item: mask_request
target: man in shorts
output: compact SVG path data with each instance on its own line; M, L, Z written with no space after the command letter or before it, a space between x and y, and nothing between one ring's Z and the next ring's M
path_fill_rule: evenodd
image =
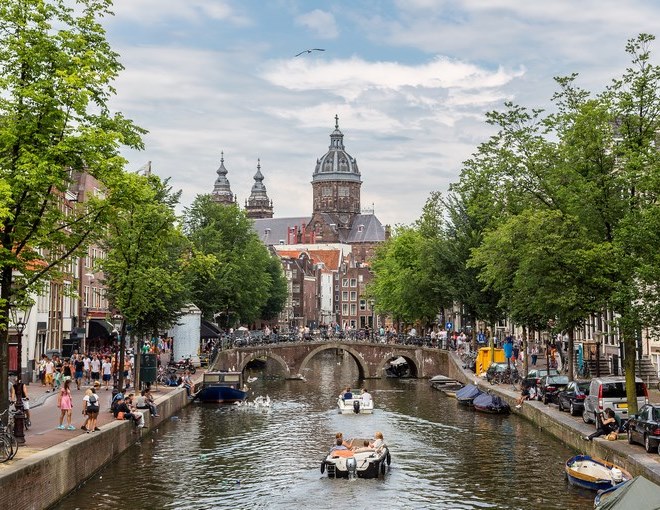
M45 391L48 392L53 389L53 383L55 367L54 363L52 359L48 359L45 366L45 381L46 385L49 389Z
M93 382L99 381L100 385L100 378L101 362L97 354L95 354L90 364L91 374L91 378Z
M81 355L75 354L73 359L74 371L74 379L78 390L80 390L81 385L83 377L83 373L84 363Z

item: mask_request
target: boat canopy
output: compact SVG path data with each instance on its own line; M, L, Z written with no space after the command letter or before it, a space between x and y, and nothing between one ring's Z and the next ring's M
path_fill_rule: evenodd
M598 510L627 510L631 509L640 510L654 510L658 508L658 503L660 500L660 486L642 476L637 476L617 489L608 497L597 506Z
M460 400L465 399L469 399L474 398L483 392L476 386L471 384L470 383L456 392L456 398Z

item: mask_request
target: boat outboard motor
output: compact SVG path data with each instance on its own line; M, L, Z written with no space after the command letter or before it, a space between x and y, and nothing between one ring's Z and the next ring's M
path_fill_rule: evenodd
M619 468L613 467L611 470L611 477L614 484L617 484L623 481L623 474L621 470Z
M353 410L355 414L359 414L360 412L360 401L358 400L354 400L353 403Z
M346 459L346 466L348 473L348 478L351 479L355 479L357 475L357 461L355 457L350 457Z

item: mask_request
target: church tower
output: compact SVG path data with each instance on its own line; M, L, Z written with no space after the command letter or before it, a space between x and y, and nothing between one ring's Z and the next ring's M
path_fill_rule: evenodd
M317 161L312 180L313 196L313 216L309 226L316 234L316 239L322 239L326 242L334 242L333 238L340 239L350 230L354 219L361 211L360 201L361 177L355 158L351 157L345 150L343 139L344 135L339 129L337 114L335 120L335 128L330 137L330 144L328 152ZM322 224L332 227L329 232ZM335 231L337 235L332 235L331 231Z
M245 208L247 217L252 219L271 218L273 217L273 206L272 202L268 197L265 185L263 183L264 178L261 172L260 160L258 160L257 171L254 177L255 184L252 186L250 198L245 201Z
M224 152L221 152L221 164L217 171L218 177L215 182L212 194L215 202L227 205L236 203L236 199L231 190L229 181L226 176L228 172L224 165Z

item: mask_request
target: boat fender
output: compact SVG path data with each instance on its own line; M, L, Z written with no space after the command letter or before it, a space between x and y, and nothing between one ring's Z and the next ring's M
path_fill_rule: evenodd
M387 450L387 451L386 459L388 467L391 463L391 456L389 450Z
M320 468L321 475L322 474L324 474L325 470L325 461L322 461Z
M360 412L360 401L358 400L354 400L353 403L353 410L355 414L359 414Z
M380 465L380 474L384 476L386 472L386 467L385 462L381 462Z

